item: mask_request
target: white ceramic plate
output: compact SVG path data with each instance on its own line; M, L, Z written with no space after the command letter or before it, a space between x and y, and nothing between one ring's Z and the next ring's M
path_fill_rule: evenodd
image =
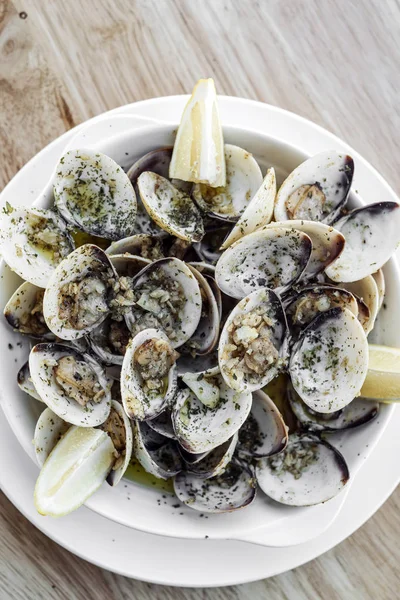
M105 487L89 501L89 506L104 515L134 527L149 531L183 537L205 537L248 539L259 543L283 545L297 543L314 536L327 527L335 516L344 499L344 494L323 506L310 509L291 509L273 504L260 495L258 503L241 513L200 519L198 514L185 508L173 509L176 501L162 502L160 507L155 506L158 499L152 491L137 488L133 483L126 488L122 486L115 491ZM295 148L289 153L287 148L273 140L269 143L258 135L252 135L250 144L248 134L242 130L226 128L227 138L252 150L263 163L284 166L283 172L292 168L305 156ZM351 435L338 437L336 442L341 448L350 464L353 476L382 433L392 409L386 408L378 422ZM48 148L47 160L37 158L24 169L6 190L7 199L26 198L28 203L37 196L39 190L32 187L33 181L30 171L40 166L42 177L36 179L36 185L42 187L49 175L61 151ZM31 455L30 436L26 434L26 429L33 428L36 406L32 401L29 412L26 408L26 399L23 395L15 402L15 385L12 379L9 388L5 388L3 404L7 415L20 440L25 442L24 447ZM173 112L170 98L123 108L120 112L158 106L157 116L165 116L162 109L168 106L168 115L177 122L185 97L175 99ZM95 136L89 140L95 144L101 129L100 139L106 136L104 127L114 127L113 136L116 130L126 129L132 121L131 117L120 117L116 128L114 118L111 124L96 120ZM143 154L143 141L139 144L141 150L129 148L130 156L125 159L119 139L118 144L109 143L106 150L118 160L130 164L135 156ZM14 360L23 361L14 353L4 352L3 376L15 369ZM232 111L232 103L244 104L242 100L221 98L222 122L227 123L226 114ZM171 127L167 126L156 131L162 137L151 142L152 147L161 145L171 139ZM323 148L334 147L353 152L341 142L325 132L326 139ZM267 112L274 113L277 109L249 102L253 108L264 107L264 129L270 131L272 121L266 121ZM15 278L7 271L3 288L6 300L9 295L9 286L15 286ZM143 126L143 140L148 136L150 124L134 120L135 127ZM286 116L285 132L292 131L290 120L300 118L285 112ZM394 304L399 291L389 288L388 305ZM15 336L8 338L9 330L4 328L4 344L15 343ZM387 334L384 338L385 342L394 345L398 342ZM17 186L26 186L29 180L29 195L20 188L17 193ZM393 268L387 272L388 278L394 282ZM371 181L377 179L377 174L370 172ZM260 522L269 526L259 531ZM389 198L394 193L389 189L386 193ZM237 121L237 108L232 116ZM366 202L372 202L373 198L366 197ZM387 327L383 322L382 332ZM316 127L308 123L307 128ZM136 492L132 498L132 487ZM303 126L307 123L300 119ZM308 153L318 151L310 149ZM389 309L386 314L393 314ZM291 524L295 521L296 528Z
M368 468L361 470L355 483L350 490L343 508L334 525L313 541L289 548L274 548L240 542L216 540L189 540L151 535L130 529L104 518L84 507L65 518L55 519L41 517L35 510L31 501L36 474L31 461L17 441L5 419L0 419L0 487L17 508L43 533L76 555L101 567L125 576L160 584L193 587L203 587L241 584L272 576L297 567L319 556L349 536L375 512L397 485L399 478L398 457L400 453L400 410L396 409L387 429L368 461ZM386 459L382 468L382 455Z

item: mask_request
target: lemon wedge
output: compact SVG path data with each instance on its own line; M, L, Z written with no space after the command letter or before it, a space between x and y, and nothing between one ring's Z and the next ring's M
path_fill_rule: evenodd
M46 460L37 480L34 493L34 504L40 514L57 517L66 515L81 506L91 494L95 492L105 480L115 460L115 449L110 437L100 429L72 426L59 441Z
M400 349L398 348L369 344L369 362L367 375L361 390L360 395L366 398L377 399L383 402L400 402Z
M184 110L178 130L171 160L169 172L170 178L197 183L203 183L213 187L226 186L226 172L223 135L218 113L216 89L213 79L200 79L195 86L191 96Z

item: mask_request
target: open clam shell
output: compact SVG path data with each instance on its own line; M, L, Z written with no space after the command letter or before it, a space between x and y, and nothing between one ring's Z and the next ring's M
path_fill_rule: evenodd
M150 217L147 212L141 200L137 184L138 177L145 171L151 171L169 180L169 168L172 156L172 146L170 147L164 147L153 150L149 152L135 162L129 170L127 174L135 190L138 204L138 209L136 219L136 228L138 233L148 233L152 234L162 231ZM180 180L174 179L170 182L177 188L189 194L191 190L192 184L188 182L184 182Z
M256 476L257 482L263 492L277 502L293 506L309 506L325 502L338 494L346 484L349 479L349 471L343 456L332 446L313 434L299 435L294 434L289 437L289 441L285 450L271 457L260 460L256 468Z
M137 201L137 212L135 225L136 233L155 234L162 231L154 221L150 217L142 203L137 185L137 180L141 173L148 171L154 172L163 177L168 179L169 175L169 169L172 153L172 147L167 147L154 150L148 153L136 161L130 168L127 174L135 190Z
M236 432L230 439L208 453L198 461L192 462L189 461L186 465L186 471L200 478L207 479L221 475L231 461L233 455L238 441L238 433Z
M112 240L119 239L133 234L135 230L136 207L136 196L129 178L120 166L109 157L97 151L89 149L75 149L67 152L62 156L57 166L54 184L55 205L60 213L67 222L78 228L90 234Z
M181 390L177 393L175 404L172 411L172 420L175 433L180 444L190 453L199 454L216 448L234 435L244 423L251 409L252 397L250 393L244 393L236 392L228 387L219 375L214 378L219 387L220 400L214 408L207 407L190 389Z
M285 300L285 312L291 333L294 337L311 322L315 317L329 309L336 307L346 308L356 316L358 316L359 309L357 300L350 291L337 287L326 285L309 285Z
M198 326L201 317L202 303L200 288L197 280L187 265L179 259L173 258L165 258L154 262L143 269L134 279L133 284L137 307L152 314L169 337L171 343L174 348L181 346L192 337ZM131 330L134 330L135 314L126 314L127 323Z
M188 265L191 271L197 280L199 284L202 302L201 316L197 327L195 331L188 341L184 344L184 350L200 355L209 353L215 346L218 340L220 324L220 311L217 303L216 296L218 287L213 285L215 281L211 278L204 276L192 266ZM211 284L214 288L214 292L211 286Z
M186 472L179 473L174 479L174 490L179 500L191 508L200 512L215 513L231 512L247 506L253 501L256 495L256 485L251 473L246 466L231 462L224 472L216 477L209 479L205 479Z
M133 425L134 439L134 455L145 470L158 478L167 479L174 476L182 470L183 466L183 462L179 452L175 441L164 437L149 427L148 423L135 421Z
M37 392L50 409L66 422L83 427L94 427L102 424L109 416L111 399L109 382L101 366L93 358L86 354L82 354L72 347L57 343L41 343L32 348L29 359L29 365L32 380Z
M2 215L0 223L0 251L3 258L10 268L26 281L44 289L57 266L73 249L73 243L68 233L64 221L53 211L36 208L10 207Z
M43 303L43 312L45 320L50 330L57 336L65 340L73 340L82 337L90 332L104 321L111 310L111 302L115 297L114 287L117 281L117 275L107 255L97 246L88 244L78 248L62 261L52 275L45 292Z
M121 392L124 409L129 417L141 421L155 417L165 409L175 394L177 383L177 377L175 361L176 357L167 337L161 330L151 329L146 329L137 334L129 343L123 360L121 375Z
M306 269L312 250L312 242L308 235L300 231L283 228L277 226L254 232L237 241L222 254L216 266L215 278L221 291L230 296L240 299L258 289L266 287L274 290L279 293L284 292L298 280Z
M293 348L290 360L289 371L294 388L306 404L315 411L323 413L335 412L348 404L358 395L367 373L368 365L368 343L364 330L354 314L347 309L336 307L320 314L303 330Z
M248 234L260 229L271 221L273 215L276 192L276 178L274 168L269 168L265 177L260 187L255 194L239 219L235 224L231 231L224 241L221 246L221 250L225 249L233 243Z
M267 457L280 452L286 447L288 440L288 431L282 416L269 396L260 390L253 393L253 398L252 409L246 421L239 432L239 440L237 448L240 456L242 455L255 458Z
M344 289L347 290L362 301L368 307L369 315L368 319L364 321L363 326L367 336L373 329L380 305L380 296L377 284L371 274L361 280L353 282L343 283L338 284Z
M39 402L43 402L36 389L34 385L30 374L29 361L26 361L23 366L19 369L17 377L17 382L20 389L33 398Z
M308 159L297 167L284 181L277 193L274 213L276 221L284 221L292 219L323 221L331 224L346 201L350 190L354 171L354 163L351 157L333 150L323 152Z
M287 328L286 319L280 299L272 290L263 288L242 299L232 311L226 321L220 336L218 357L221 373L227 385L236 390L250 392L261 388L274 378L285 365L286 355L286 338Z
M43 302L44 290L28 282L23 282L18 288L11 297L4 309L4 316L13 329L19 333L33 337L37 339L46 339L53 340L55 337L47 326L43 316Z
M116 460L107 478L107 482L113 487L117 485L120 481L128 467L131 459L133 447L133 436L131 423L121 404L112 399L110 413L106 421L101 425L101 429L108 434L118 455Z
M322 271L336 259L344 249L345 239L342 233L332 227L320 222L301 220L290 220L282 222L268 224L267 228L278 226L289 229L294 229L301 231L309 236L312 242L312 249L310 258L305 272L302 277L308 279L312 278Z
M249 152L237 146L225 144L224 148L226 169L226 185L222 187L212 187L205 184L198 183L193 186L192 195L195 201L202 210L214 218L229 221L236 221L242 215L262 183L262 175L261 170L257 162Z
M340 255L325 271L328 277L335 282L352 282L360 280L375 272L383 266L395 251L400 241L400 205L394 202L381 202L372 204L354 210L335 223L335 227L344 235L346 242L344 250Z
M327 414L318 413L309 408L301 399L290 383L287 385L287 397L291 408L301 427L310 431L319 432L331 432L344 430L354 428L369 422L377 416L380 406L378 401L367 400L360 397L356 398L349 404L342 409L336 412Z
M40 415L35 428L33 443L37 462L40 467L42 467L50 453L61 438L71 426L71 425L62 419L49 408L46 408Z
M191 242L197 242L201 240L204 235L204 230L203 219L201 213L188 195L178 189L167 179L147 170L141 174L138 179L138 187L141 199L146 209L150 216L162 229L179 238Z

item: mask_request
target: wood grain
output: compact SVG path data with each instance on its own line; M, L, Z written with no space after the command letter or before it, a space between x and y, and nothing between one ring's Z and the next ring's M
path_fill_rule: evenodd
M398 167L398 133L400 126L398 106L399 71L400 3L396 0L360 2L356 0L276 0L244 2L240 0L113 0L46 0L0 0L0 181L3 186L33 154L65 130L95 114L135 100L189 91L199 76L214 76L219 93L248 97L275 104L304 115L341 136L373 163L395 189L400 190L400 171ZM396 492L366 525L338 547L309 564L269 580L231 588L208 590L173 589L137 582L106 572L77 558L42 535L2 495L0 523L0 597L17 599L100 598L244 599L255 598L286 599L380 599L399 597L397 567L399 561L400 493Z

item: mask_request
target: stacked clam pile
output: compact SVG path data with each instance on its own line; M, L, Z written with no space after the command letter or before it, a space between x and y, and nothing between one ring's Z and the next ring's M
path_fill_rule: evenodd
M59 515L69 512L84 502L105 480L114 487L121 480L133 456L150 473L160 478L174 478L175 493L181 501L199 511L220 512L235 510L251 503L258 487L275 501L298 506L322 503L340 492L350 476L344 458L321 434L355 427L374 419L380 404L358 397L368 368L367 334L372 330L385 293L382 266L395 250L399 237L399 205L386 201L352 210L346 208L354 167L351 157L330 150L308 159L290 174L277 192L274 169L269 168L264 178L254 157L242 148L226 144L224 170L216 187L177 179L172 162L173 148L156 149L138 160L126 174L111 158L91 150L72 150L61 157L54 180L54 209L6 207L1 226L1 251L7 264L25 280L5 307L5 316L14 330L35 340L28 361L17 374L20 388L47 405L37 423L34 444L41 471L35 491L36 506L42 514ZM283 372L287 377L287 395L281 413L263 388ZM104 239L106 250L90 242L74 249L73 232L77 230Z

